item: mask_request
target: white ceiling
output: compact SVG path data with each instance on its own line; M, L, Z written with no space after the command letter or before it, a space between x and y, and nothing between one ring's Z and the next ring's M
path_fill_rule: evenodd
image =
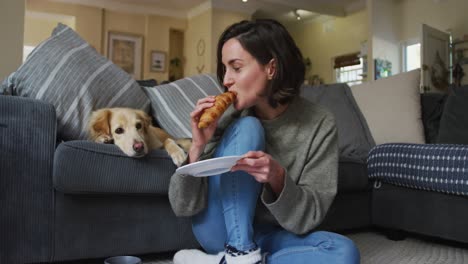
M320 14L324 15L339 16L344 16L349 13L363 9L365 6L365 0L248 0L246 3L241 0L53 0L53 1L74 3L105 8L107 9L131 12L146 13L183 18L192 16L204 11L210 7L217 8L239 12L247 13L256 17L268 17L277 19L283 21L294 21L295 17L292 10L298 9L303 21L316 17Z

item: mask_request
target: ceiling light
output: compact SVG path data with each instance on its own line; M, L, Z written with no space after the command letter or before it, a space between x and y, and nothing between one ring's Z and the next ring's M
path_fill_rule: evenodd
M244 1L244 3L249 1L247 0L242 0L243 3Z
M298 9L295 9L293 12L297 20L301 20L301 17L299 13L298 14Z

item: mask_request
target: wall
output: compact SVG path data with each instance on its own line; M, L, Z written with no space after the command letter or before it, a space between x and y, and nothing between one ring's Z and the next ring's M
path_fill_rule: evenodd
M222 32L230 25L243 20L250 19L250 15L236 12L232 12L218 9L214 9L210 6L205 6L203 11L193 16L188 19L188 24L186 33L185 52L186 59L185 76L189 76L201 73L216 73L216 66L217 54L216 56L217 43ZM198 55L197 49L201 46L200 40L204 43L204 55Z
M185 20L168 17L153 15L148 15L129 13L124 13L113 11L105 10L104 15L104 24L103 28L105 45L104 50L104 54L107 54L108 46L107 35L110 31L126 33L143 37L144 42L143 49L142 66L143 72L141 78L146 79L154 78L160 82L168 79L169 77L168 67L169 59L169 41L170 29L176 29L184 31L186 27L186 23ZM163 72L150 72L151 50L162 51L166 53L166 70Z
M102 47L102 8L90 7L81 5L60 3L44 0L26 0L26 7L27 11L30 11L49 14L53 16L58 16L63 15L75 18L75 29L83 39L84 39L97 50L102 53L103 52ZM51 32L48 27L49 33L43 37L45 39L49 36ZM28 32L33 29L27 27L24 29Z
M25 10L25 5L24 1L12 0L0 0L0 34L2 37L0 53L1 62L0 65L0 81L7 77L11 73L15 71L20 66L22 61L23 43L23 34Z
M25 44L37 44L48 37L58 21L70 25L66 20L74 17L74 28L78 34L103 55L107 56L107 40L109 31L123 32L143 37L142 72L141 78L146 79L153 78L159 81L168 80L169 74L166 66L166 72L150 72L150 58L152 50L164 51L167 55L170 49L169 42L169 35L170 29L174 29L185 31L187 27L187 21L184 19L179 19L170 17L137 13L129 13L106 10L102 8L43 0L27 0L26 8L30 14L44 14L49 16L49 20L45 21L37 16L26 19L25 33ZM57 21L50 20L55 17ZM165 63L169 63L169 57Z
M216 74L217 62L217 44L221 35L227 27L235 23L239 22L243 20L249 20L251 15L243 13L230 12L218 9L215 9L213 14L212 33L212 46L211 55L212 59L211 66L211 72Z
M468 18L467 14L468 6L468 1L464 0L430 0L402 0L397 3L398 12L400 13L401 27L400 39L405 40L416 38L420 38L421 30L421 24L425 24L443 31L451 31L453 35L454 39L463 38L464 35L468 35Z
M377 58L387 60L392 63L392 75L398 74L400 72L401 60L401 55L400 48L401 43L400 39L401 31L401 23L399 11L396 4L399 0L380 0L376 1L373 1L373 5L368 9L371 10L371 15L370 30L372 38L372 49L373 59ZM369 75L369 79L374 79L374 74Z
M184 47L186 60L184 71L185 76L190 76L202 73L209 73L211 70L211 64L212 60L211 56L212 42L211 30L212 18L212 9L210 8L201 13L189 18L187 22L187 29L185 33L185 43ZM200 47L203 46L204 50L203 54L197 53L197 47Z
M368 31L367 14L366 10L363 10L345 17L339 18L327 17L324 19L317 19L311 22L288 24L284 25L287 27L303 54L304 58L309 57L312 63L312 68L306 75L306 79L310 76L317 74L323 79L325 83L335 83L333 69L333 58L337 56L360 51L360 47L362 42L367 40L368 36Z
M75 17L73 16L57 15L49 13L45 13L33 11L27 11L26 13L24 29L24 45L33 46L37 46L49 36L58 23L62 23L74 29L76 28L75 23Z

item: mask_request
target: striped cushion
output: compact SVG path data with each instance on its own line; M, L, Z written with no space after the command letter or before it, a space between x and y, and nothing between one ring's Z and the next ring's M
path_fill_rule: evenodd
M86 123L92 111L100 108L122 106L141 109L146 109L149 105L149 100L132 77L110 61L99 54L73 30L65 25L59 24L54 30L51 37L46 40L33 50L23 65L5 81L7 88L6 93L32 98L49 102L55 106L58 122L58 138L64 140L83 139L87 138Z
M152 114L158 121L161 127L174 137L181 138L191 138L190 113L193 111L198 100L209 95L216 95L222 93L223 89L217 80L215 76L207 74L203 74L182 79L166 84L153 87L143 87L151 102Z
M464 145L440 144L385 144L374 147L370 152L368 159L368 171L370 179L376 179L383 182L405 187L460 195L468 195L468 146Z

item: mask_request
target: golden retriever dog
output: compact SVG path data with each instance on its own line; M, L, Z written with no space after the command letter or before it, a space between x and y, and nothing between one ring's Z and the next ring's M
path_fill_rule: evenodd
M175 139L162 129L155 127L151 125L151 117L143 111L129 108L104 108L93 112L88 123L88 128L90 139L99 143L112 143L116 145L127 155L131 157L141 157L147 154L149 150L163 148L168 152L174 163L179 167L185 160L191 143L191 139Z

